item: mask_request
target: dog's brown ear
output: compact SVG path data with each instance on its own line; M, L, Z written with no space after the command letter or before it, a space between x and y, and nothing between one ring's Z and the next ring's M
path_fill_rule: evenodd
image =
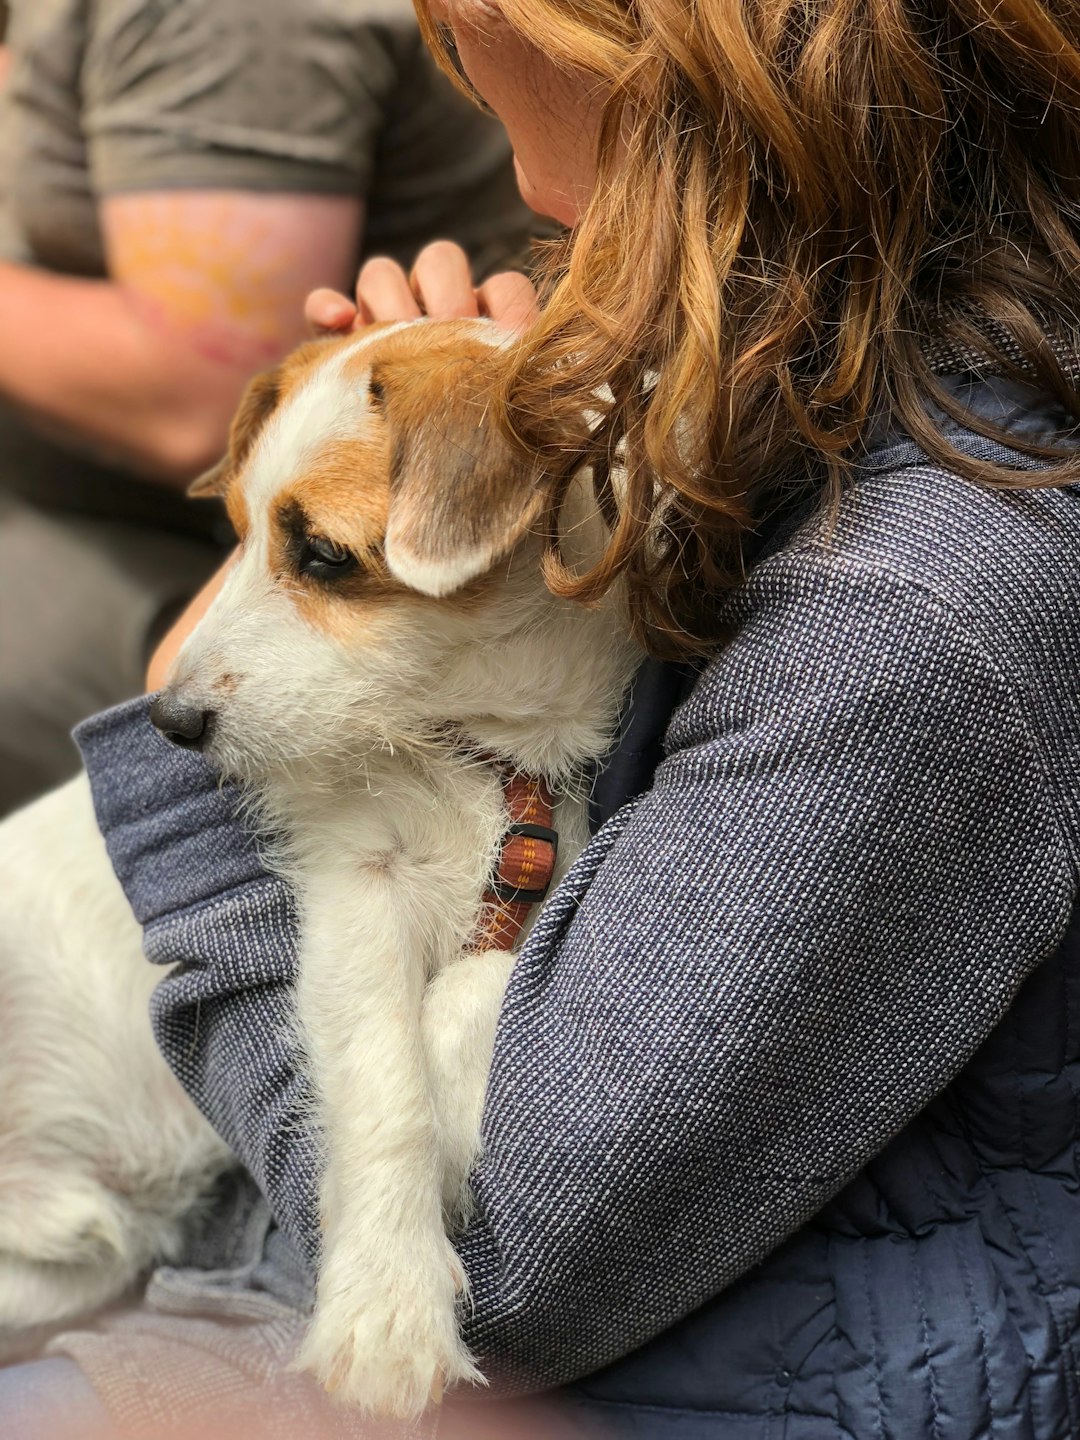
M490 366L468 358L422 375L392 366L376 367L371 384L374 403L384 411L390 434L390 501L385 544L386 564L393 575L410 588L435 597L453 593L511 551L543 510L546 494L538 468L515 450L491 410L492 377Z
M256 375L249 384L231 423L227 451L220 461L193 481L188 487L187 494L193 498L205 498L223 495L233 482L256 439L280 398L280 367Z

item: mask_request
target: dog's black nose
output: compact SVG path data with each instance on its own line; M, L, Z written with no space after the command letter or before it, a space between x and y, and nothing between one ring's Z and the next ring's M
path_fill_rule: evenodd
M165 689L155 698L150 710L150 718L155 727L171 742L183 748L192 749L201 749L207 737L212 712L187 703Z

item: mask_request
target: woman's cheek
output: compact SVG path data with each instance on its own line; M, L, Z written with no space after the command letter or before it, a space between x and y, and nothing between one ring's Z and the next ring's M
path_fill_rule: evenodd
M504 123L514 149L519 184L524 200L535 210L568 225L574 224L587 202L595 179L595 148L603 106L594 79L559 68L508 24L497 8L475 0L431 4L432 18L444 15L451 28L459 60L472 86Z

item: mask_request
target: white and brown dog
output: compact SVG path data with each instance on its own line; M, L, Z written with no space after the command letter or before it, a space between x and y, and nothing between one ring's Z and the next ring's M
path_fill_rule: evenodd
M384 1415L415 1416L448 1384L479 1377L455 1323L467 1280L446 1231L463 1212L499 1004L512 963L506 914L492 914L490 892L508 829L508 774L526 776L531 799L552 789L562 874L587 835L581 771L608 746L620 699L638 658L613 602L590 610L553 597L543 583L534 523L546 504L543 477L518 458L492 420L489 406L505 343L490 323L421 321L306 346L251 388L234 423L228 457L200 486L224 494L243 547L220 595L183 648L152 718L173 742L201 749L213 768L244 783L274 844L269 858L298 894L302 940L296 998L297 1034L314 1091L325 1162L321 1189L323 1252L316 1307L299 1361L345 1401ZM102 854L81 780L0 826L0 865L6 876L0 948L0 1326L50 1321L103 1304L155 1259L175 1254L184 1211L229 1158L181 1094L154 1050L144 1010L155 976L139 956L139 936ZM563 551L570 562L589 563L606 539L589 483L579 482L562 514ZM531 859L544 845L544 825L519 827Z

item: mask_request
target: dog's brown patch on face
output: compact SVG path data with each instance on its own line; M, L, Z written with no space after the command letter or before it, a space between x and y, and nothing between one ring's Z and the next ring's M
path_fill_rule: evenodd
M445 396L448 388L443 381L446 366L461 364L494 372L502 353L499 348L463 330L463 322L455 320L440 322L429 321L399 328L387 327L389 333L380 336L379 327L370 327L370 341L357 349L344 365L344 373L356 379L365 371L382 364L406 366L412 379L419 385L429 382L435 395Z
M377 434L369 438L334 441L325 446L315 461L276 498L275 508L298 507L307 515L314 533L344 544L358 556L378 553L384 539L389 508L389 448L386 436Z
M286 406L319 366L352 348L340 372L364 403L358 411L355 438L327 441L271 501L268 563L271 574L310 623L351 645L361 642L391 603L471 609L486 599L491 586L478 578L438 601L420 594L389 573L382 550L394 505L420 516L429 510L437 525L455 529L460 511L465 528L486 503L487 486L475 483L474 447L483 447L490 428L484 424L500 351L452 323L415 325L380 336L375 326L358 348L355 337L306 345L283 362L276 379L278 404ZM354 563L342 568L313 564L308 541L315 537L347 549ZM247 523L241 485L230 487L237 528Z
M450 594L512 550L543 510L548 490L535 460L514 447L499 421L496 402L508 352L484 339L487 332L455 322L435 322L391 332L345 360L343 370L360 388L367 377L373 411L380 416L391 437L390 470L391 506L385 547L395 572L403 581L434 594Z
M501 351L482 340L462 333L461 321L413 325L376 339L347 360L342 372L359 386L368 373L392 403L395 431L414 433L449 403L456 409L464 408L471 424L478 429L484 425L488 403L502 360ZM372 407L377 413L381 402L373 397Z
M387 572L381 553L389 506L388 475L388 448L385 436L375 435L369 438L329 442L310 466L276 496L273 503L268 561L272 576L288 585L293 602L309 622L342 638L403 589ZM341 573L305 573L305 541L322 539L347 550L355 563Z
M400 334L405 335L408 331L397 331L382 342L380 333L394 328L388 321L367 327L362 335L352 334L337 338L327 338L310 341L297 348L282 361L277 370L278 404L287 402L311 376L313 371L341 352L353 349L361 338L369 340L344 367L344 373L352 379L369 368L374 358ZM414 343L410 352L418 359L428 349L422 342Z

